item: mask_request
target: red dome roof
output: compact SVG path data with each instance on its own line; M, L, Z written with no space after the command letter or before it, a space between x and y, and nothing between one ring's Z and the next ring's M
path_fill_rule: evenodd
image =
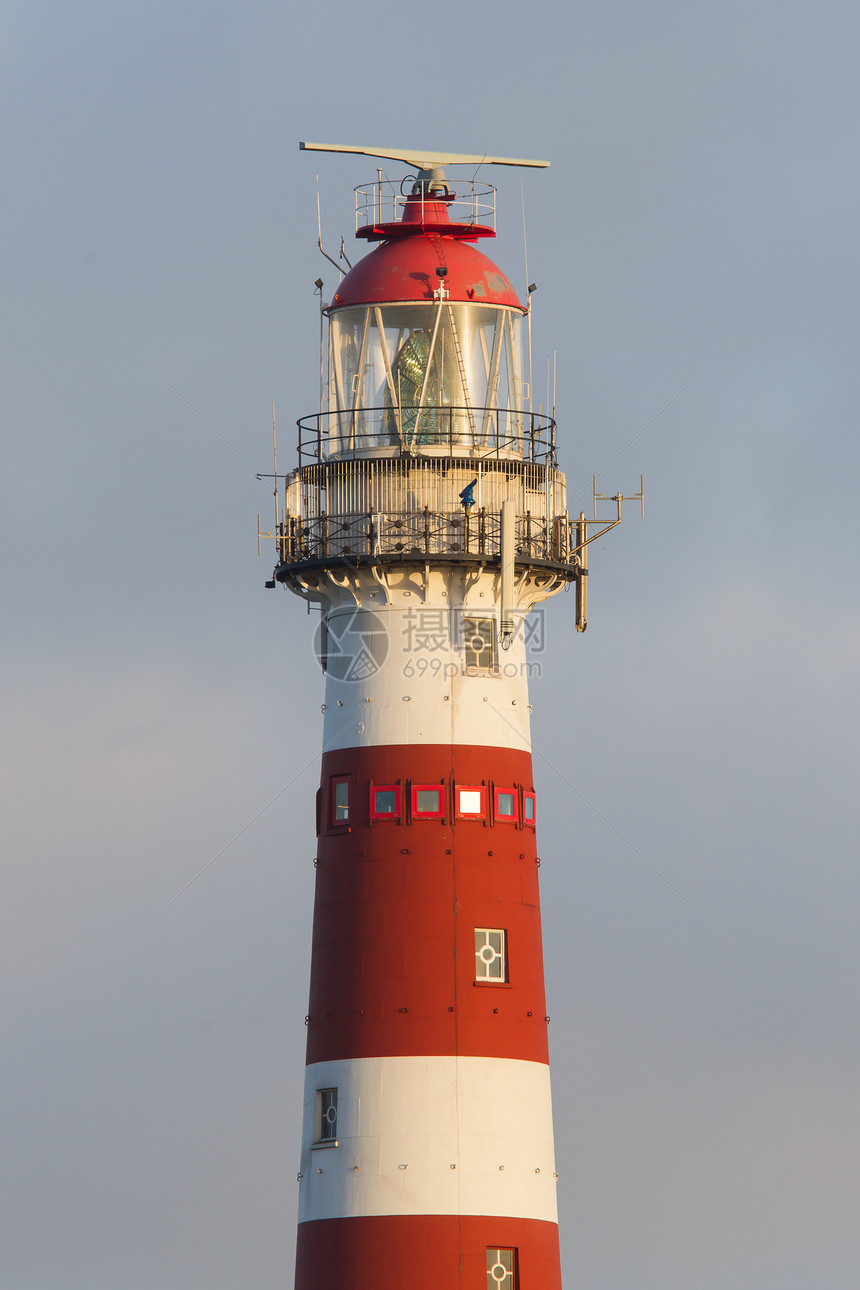
M352 305L410 301L431 302L440 283L437 267L448 268L444 280L451 301L505 305L524 310L509 280L489 258L457 237L417 231L413 236L398 237L383 243L357 263L341 282L329 308L338 309Z

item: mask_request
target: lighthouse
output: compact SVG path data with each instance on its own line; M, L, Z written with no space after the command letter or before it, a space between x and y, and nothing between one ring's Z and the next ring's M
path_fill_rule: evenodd
M461 164L547 165L527 160L304 144L307 149L354 152L401 161L411 173L395 187L381 179L356 190L356 234L370 246L323 304L320 410L299 420L298 466L275 487L277 562L272 579L320 610L316 647L325 675L321 773L316 802L317 852L299 1195L296 1290L556 1290L561 1286L536 837L540 812L531 759L528 634L535 606L574 584L578 629L585 627L587 520L568 517L565 478L556 465L555 421L532 407L528 302L476 243L495 235L495 190L448 177Z

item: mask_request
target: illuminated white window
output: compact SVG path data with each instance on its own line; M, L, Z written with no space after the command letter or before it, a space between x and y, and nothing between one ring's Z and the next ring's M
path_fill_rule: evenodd
M465 617L464 628L465 662L466 668L484 671L495 671L497 667L496 646L496 625L493 619Z
M487 1290L517 1290L518 1281L516 1272L517 1254L516 1249L486 1248Z
M336 1143L337 1137L338 1092L336 1087L317 1090L316 1097L316 1111L315 1142L320 1143Z
M455 791L456 813L459 818L483 819L486 815L486 789L482 786L457 785Z
M506 935L504 930L497 929L475 928L475 981L489 981L502 982L506 980Z

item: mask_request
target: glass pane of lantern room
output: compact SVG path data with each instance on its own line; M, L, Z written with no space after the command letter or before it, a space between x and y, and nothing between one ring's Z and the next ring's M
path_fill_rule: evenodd
M522 316L516 310L467 305L464 330L468 359L467 367L473 406L476 410L476 423L481 446L516 448L519 434L517 388L511 377L512 371L519 370Z
M515 388L510 377L516 362L512 349L518 343L521 319L517 311L475 304L442 302L427 303L348 308L330 314L330 452L435 447L470 450L487 437L487 407L506 409ZM490 438L496 438L499 417L490 417Z
M466 380L473 407L482 408L489 406L505 408L512 405L508 395L508 374L511 358L511 344L519 345L521 317L518 312L510 309L470 304L453 304L451 310L463 357Z
M367 338L367 309L347 309L330 316L329 337L329 392L328 451L331 456L356 450L356 436L361 437L364 429L363 394L358 376L363 364Z

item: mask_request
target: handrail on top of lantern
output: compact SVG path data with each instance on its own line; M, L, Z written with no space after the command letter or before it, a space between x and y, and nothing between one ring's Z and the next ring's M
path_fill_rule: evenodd
M299 466L334 459L339 460L413 456L456 456L478 460L498 457L541 463L553 468L556 464L555 419L544 414L515 409L425 404L339 410L307 415L297 421ZM417 424L420 411L419 435L413 434L409 427Z
M444 196L436 192L415 194L403 192L393 181L381 179L361 184L355 188L355 226L357 235L364 229L401 222L406 205L420 208L420 219L414 222L420 225L426 222L424 218L425 205L429 208L438 208L441 202L447 208L448 218L453 225L474 225L496 233L496 189L493 185L473 180L460 181L460 194L451 192ZM436 218L434 211L430 210L427 218Z

